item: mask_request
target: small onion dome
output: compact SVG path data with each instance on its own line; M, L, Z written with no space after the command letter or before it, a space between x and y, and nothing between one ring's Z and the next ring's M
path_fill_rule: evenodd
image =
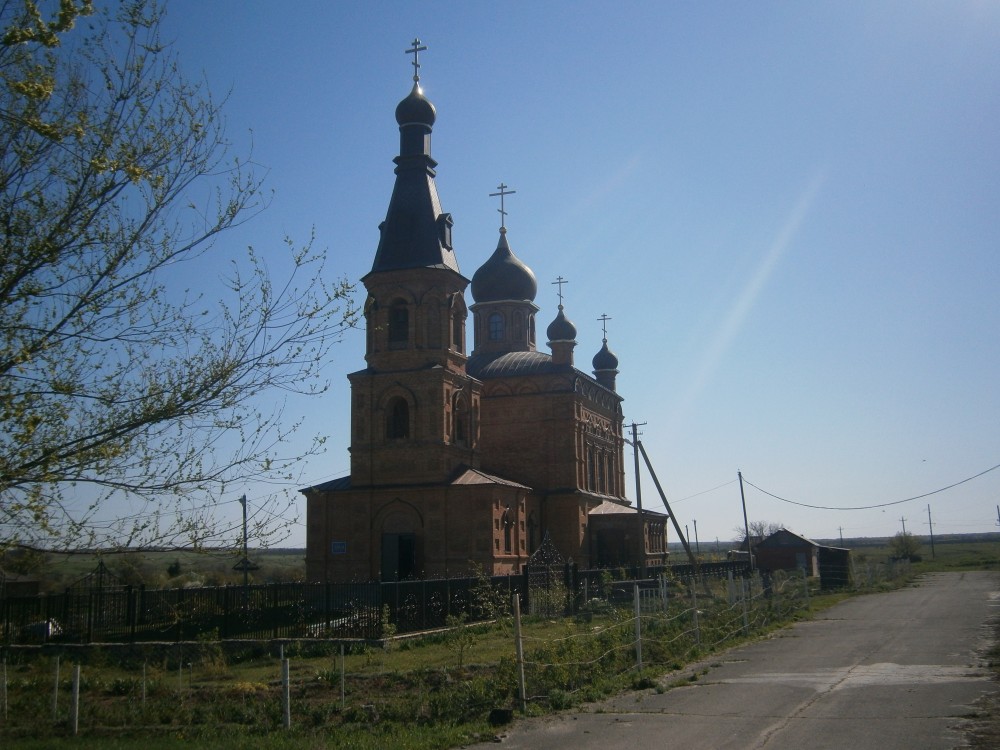
M594 357L592 361L594 371L610 371L617 370L619 361L616 355L608 349L607 339L604 339L602 348Z
M410 94L397 105L395 112L396 121L401 126L409 124L421 124L432 127L436 119L436 110L433 104L425 98L419 84L415 82Z
M513 254L507 241L505 229L501 229L500 237L497 248L491 256L474 274L471 284L471 290L474 301L478 303L500 301L504 300L533 301L537 292L537 284L535 276L531 269Z
M550 342L567 341L575 341L577 330L573 323L566 318L563 310L563 306L559 305L557 316L547 328L547 337Z

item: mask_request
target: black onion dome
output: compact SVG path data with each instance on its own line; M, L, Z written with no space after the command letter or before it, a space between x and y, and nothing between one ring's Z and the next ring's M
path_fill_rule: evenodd
M474 274L471 284L471 290L474 301L478 303L506 300L533 301L537 292L537 281L532 270L513 254L507 241L505 232L501 231L500 239L494 253Z
M411 124L421 124L432 127L436 119L436 110L434 106L424 95L418 83L414 83L413 89L407 97L400 101L396 108L395 115L397 122L400 126Z
M606 338L604 339L602 348L594 357L592 361L594 371L609 371L617 369L619 362L617 357L608 347Z
M577 332L576 328L572 322L565 316L562 305L559 305L557 316L547 328L547 337L550 342L561 341L575 341Z

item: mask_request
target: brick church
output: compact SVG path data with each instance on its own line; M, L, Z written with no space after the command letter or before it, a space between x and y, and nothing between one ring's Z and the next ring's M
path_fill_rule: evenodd
M558 312L544 331L551 354L537 350L537 282L532 270L513 253L502 224L496 251L471 277L472 306L465 303L469 279L461 273L452 240L452 216L441 209L430 142L437 111L423 94L416 73L413 88L394 111L401 135L395 182L370 273L361 278L365 287L366 367L348 375L351 386L351 475L302 490L307 499L307 579L311 581L395 580L468 575L473 566L494 575L520 572L546 537L564 560L573 560L580 568L641 564L656 566L666 562L666 515L647 511L640 514L625 497L622 397L615 390L618 361L605 340L592 361L592 375L574 366L577 330L564 311L560 282ZM474 346L469 354L466 343L470 312ZM416 41L413 48L415 73L419 71Z

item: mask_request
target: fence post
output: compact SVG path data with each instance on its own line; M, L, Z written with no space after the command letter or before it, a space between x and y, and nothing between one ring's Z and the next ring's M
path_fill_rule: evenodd
M283 724L285 729L290 729L291 725L290 700L289 660L283 657L282 662L282 684L283 706Z
M512 607L514 622L516 658L518 677L518 691L519 707L522 714L526 714L526 689L524 671L524 659L523 644L521 630L521 624L519 596L515 593L512 597Z
M7 680L7 661L5 656L2 663L2 683L0 683L0 699L2 699L3 717L6 722L8 715Z
M72 688L71 722L71 726L73 735L78 735L79 713L80 674L80 664L74 665Z
M342 711L346 706L345 674L345 647L342 642L340 645L340 674L341 704Z
M700 648L701 644L700 639L700 631L696 584L695 578L692 575L690 578L692 605L694 630L695 634L695 641L696 647Z
M54 662L54 684L52 702L52 721L57 722L58 710L59 678L60 676L60 657L57 655Z
M634 601L635 623L636 647L637 671L641 673L643 667L642 654L641 621L641 610L639 590L639 586L638 582L634 582Z
M741 578L741 584L740 588L741 592L742 608L743 613L744 629L745 634L749 635L750 631L748 611L748 605L746 591L746 579Z
M274 639L278 638L278 633L279 629L278 624L279 620L278 611L278 583L272 583L271 586L272 591L271 602L272 636Z

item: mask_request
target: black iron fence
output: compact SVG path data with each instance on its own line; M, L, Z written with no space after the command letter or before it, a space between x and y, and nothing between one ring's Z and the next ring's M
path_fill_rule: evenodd
M111 586L81 590L77 588L54 594L0 599L0 643L75 643L177 641L231 639L328 638L380 639L389 635L433 629L448 625L450 616L470 623L492 618L517 593L526 605L533 601L546 603L545 611L558 610L571 612L593 597L613 598L626 581L640 580L639 571L624 569L579 570L568 564L551 571L547 588L531 590L528 571L521 575L359 583L280 583L200 588L148 589L142 586ZM746 564L730 562L699 565L702 575L744 575ZM661 573L678 578L691 576L690 565L649 570L643 577L651 583Z

